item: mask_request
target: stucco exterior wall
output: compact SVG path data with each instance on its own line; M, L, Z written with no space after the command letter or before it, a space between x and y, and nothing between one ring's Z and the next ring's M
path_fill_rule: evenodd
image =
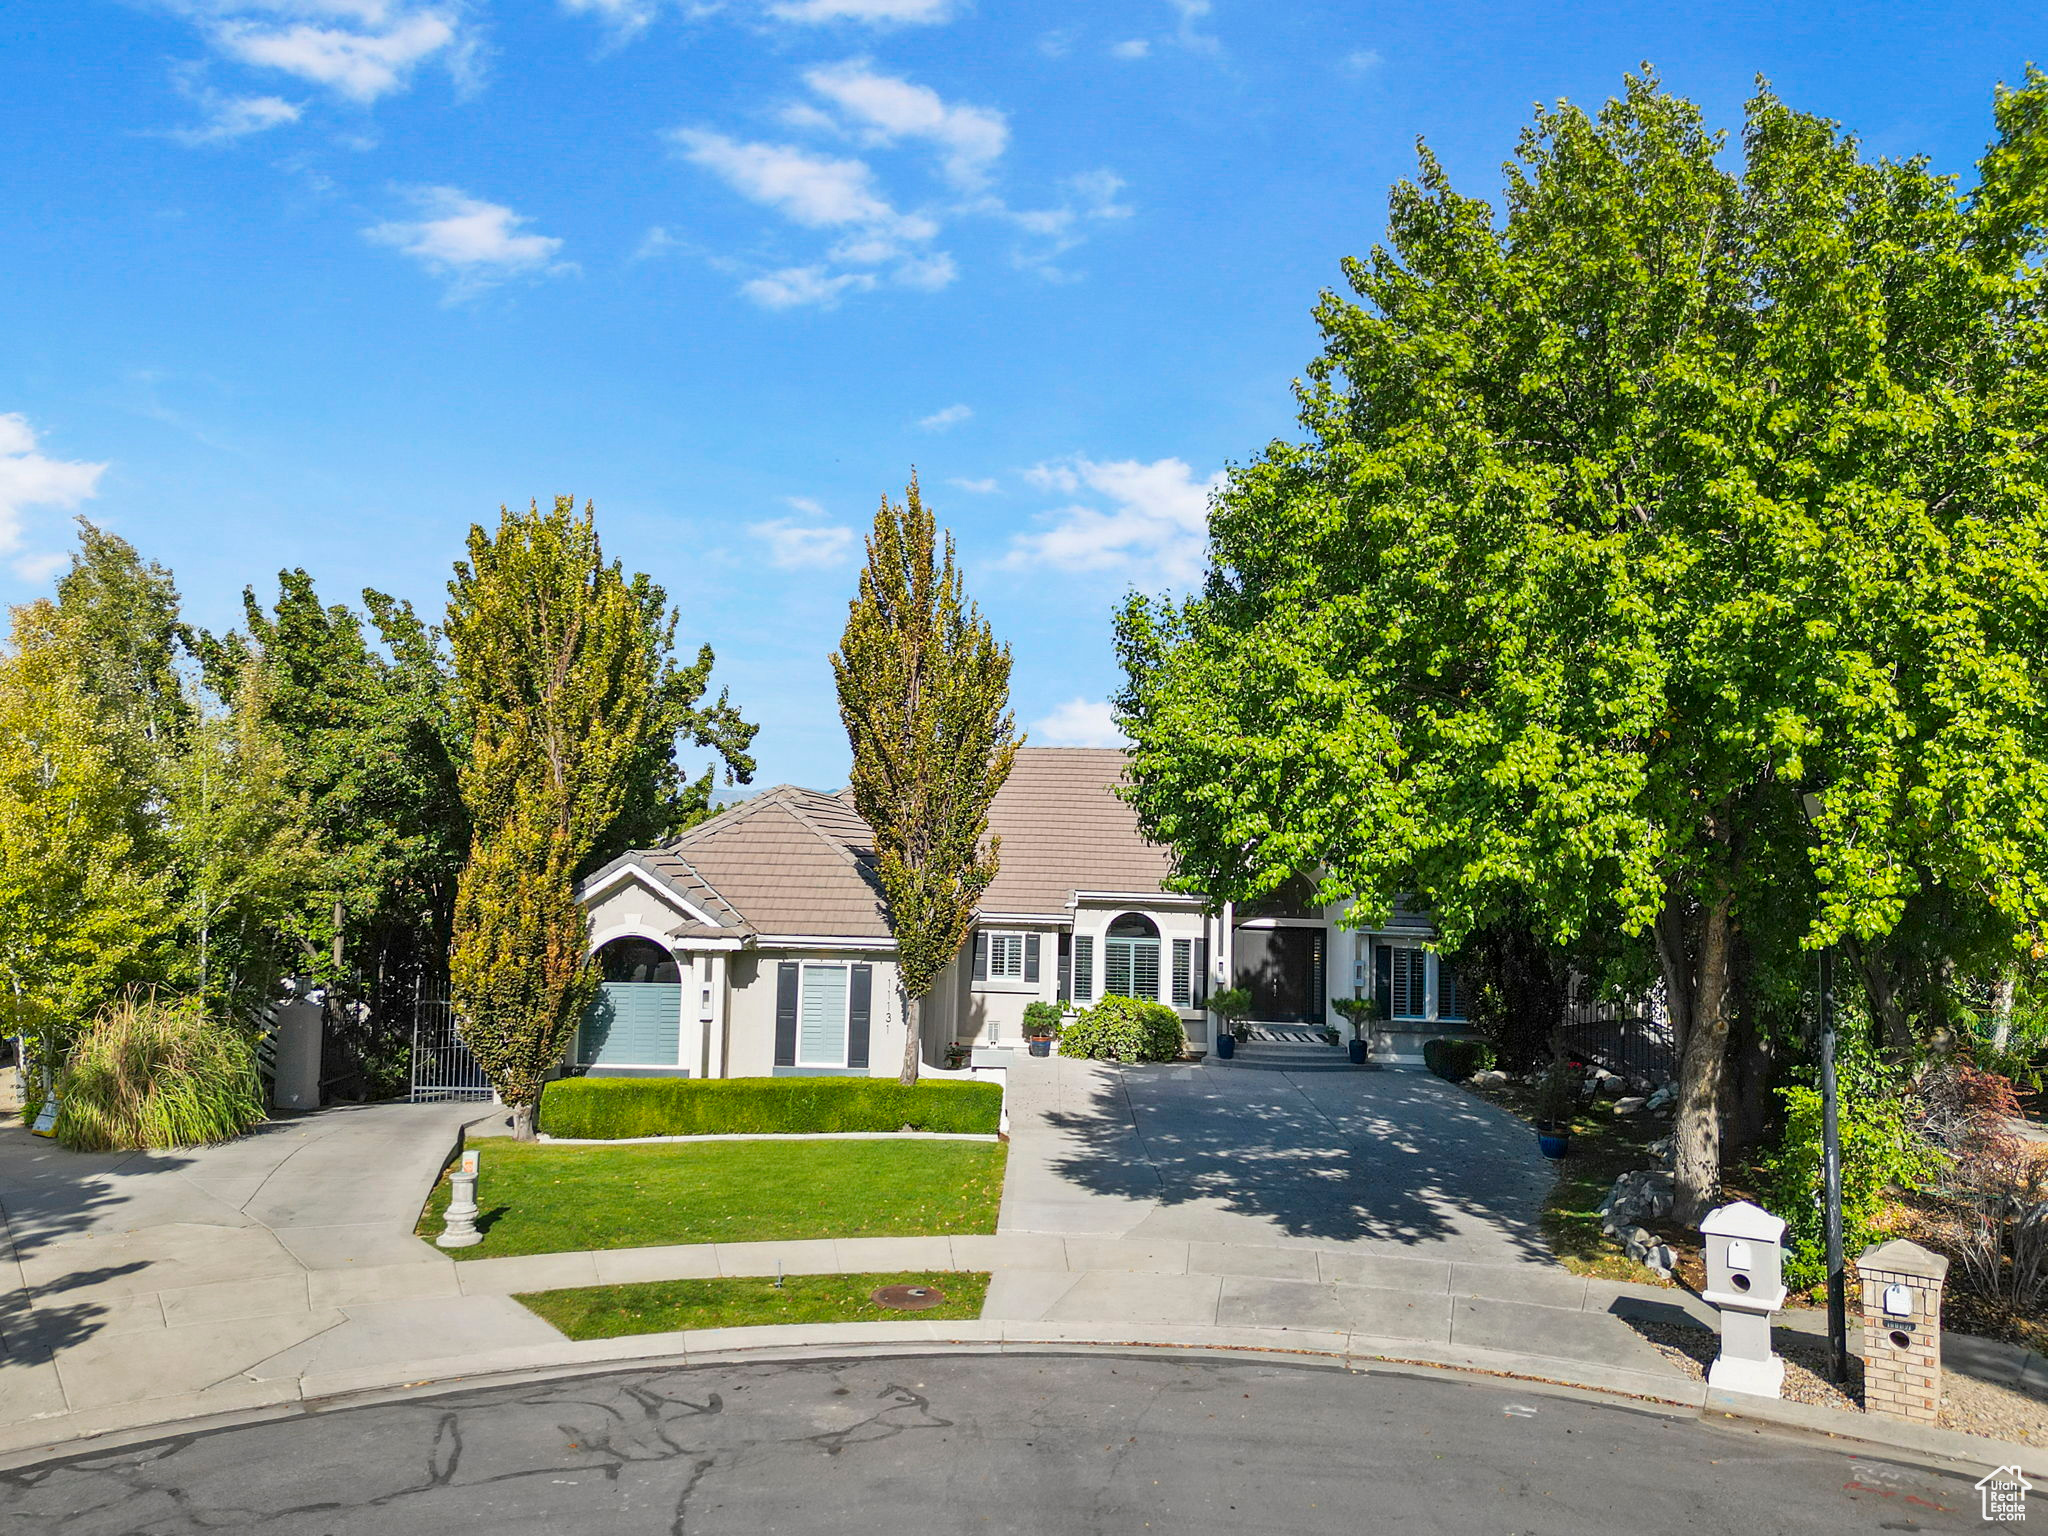
M765 1077L775 1075L774 1046L778 963L784 960L869 964L872 968L872 982L868 1076L891 1077L899 1071L905 1041L894 958L888 953L817 949L749 950L734 955L729 965L726 1015L727 1075L733 1077Z

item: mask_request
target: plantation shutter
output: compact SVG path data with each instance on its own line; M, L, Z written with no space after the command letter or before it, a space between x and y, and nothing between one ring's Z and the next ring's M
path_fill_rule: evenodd
M977 931L975 935L972 966L972 979L977 982L986 981L988 977L988 936L985 932Z
M1072 999L1078 1002L1086 1001L1093 995L1093 937L1088 935L1075 935L1072 941Z
M1057 999L1066 1003L1072 996L1072 939L1070 934L1062 933L1057 937Z
M1130 940L1131 949L1132 991L1130 995L1148 1000L1156 1000L1162 997L1160 966L1161 957L1159 940Z
M1427 952L1417 948L1397 947L1391 950L1391 1014L1397 1018L1418 1018L1424 1016Z
M1041 935L1031 932L1024 937L1024 970L1023 979L1030 983L1037 983L1040 979Z
M1193 1006L1193 941L1186 939L1174 939L1172 943L1172 1002L1176 1007L1188 1008Z
M872 986L872 965L857 964L852 967L847 1053L846 1063L849 1068L866 1068L869 1064L869 1047Z
M796 1052L800 967L794 961L783 961L778 964L774 1059L774 1065L793 1066L796 1061Z
M1190 1006L1199 1008L1206 1004L1209 993L1208 956L1206 939L1193 941L1192 977L1193 983Z
M1132 941L1126 939L1110 938L1105 941L1104 968L1104 994L1111 996L1136 996L1133 987Z

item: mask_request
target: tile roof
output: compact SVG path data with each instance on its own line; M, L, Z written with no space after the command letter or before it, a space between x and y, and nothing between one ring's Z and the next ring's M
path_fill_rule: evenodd
M1133 808L1114 793L1125 772L1125 753L1119 749L1026 747L1018 752L1012 772L991 808L990 830L1001 838L998 874L981 902L982 910L1013 913L1056 913L1064 910L1074 890L1156 893L1172 871L1169 853L1141 837Z
M872 867L873 837L845 791L833 795L782 784L690 828L662 849L637 851L592 876L589 884L626 862L636 863L723 925L757 933L887 938L888 927ZM1002 838L999 873L980 905L988 912L1063 913L1076 890L1151 892L1159 890L1171 867L1167 852L1141 839L1134 813L1113 791L1124 773L1124 754L1116 749L1024 748L990 811L991 831Z

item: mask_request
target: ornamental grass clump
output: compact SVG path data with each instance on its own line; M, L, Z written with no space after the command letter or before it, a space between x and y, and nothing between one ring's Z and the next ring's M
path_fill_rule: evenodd
M75 1044L57 1081L60 1103L54 1129L57 1140L73 1150L160 1149L228 1141L265 1118L252 1036L241 1028L209 1017L198 1000L129 993L108 1006Z

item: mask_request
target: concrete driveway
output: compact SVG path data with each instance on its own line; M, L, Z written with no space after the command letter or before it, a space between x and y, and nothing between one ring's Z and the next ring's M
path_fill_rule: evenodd
M227 1145L168 1153L75 1154L12 1124L0 1129L0 1423L100 1410L142 1399L186 1398L231 1409L260 1382L295 1368L300 1357L357 1336L381 1307L444 1354L472 1335L479 1345L553 1338L553 1331L508 1300L457 1297L452 1264L411 1235L421 1200L464 1125L488 1112L483 1105L452 1103L338 1107L271 1123Z
M1269 1247L1342 1248L1366 1256L1495 1265L1551 1265L1536 1222L1554 1175L1521 1121L1430 1075L1411 1071L1288 1073L1186 1065L1118 1066L1057 1058L1022 1059L1011 1075L1011 1147L1001 1231Z

